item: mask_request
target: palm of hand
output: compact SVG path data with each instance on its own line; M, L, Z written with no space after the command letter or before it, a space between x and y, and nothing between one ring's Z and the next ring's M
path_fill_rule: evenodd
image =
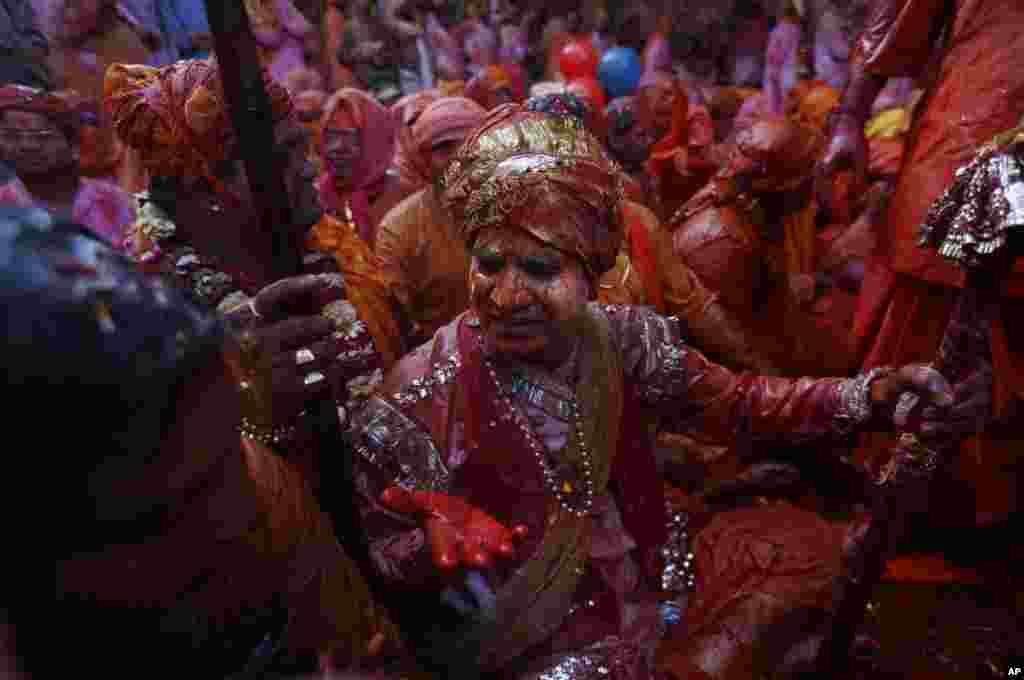
M392 487L385 490L381 496L382 503L391 510L405 514L424 517L435 565L439 568L446 571L462 566L473 569L483 569L491 567L495 556L505 559L515 557L515 542L525 537L528 530L520 525L509 529L487 513L459 498L445 494L422 491L408 491L399 487Z

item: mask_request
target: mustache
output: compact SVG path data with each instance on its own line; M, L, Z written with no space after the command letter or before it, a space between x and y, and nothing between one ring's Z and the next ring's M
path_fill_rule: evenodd
M536 305L528 305L528 306L506 309L497 308L492 306L487 310L487 314L493 322L513 324L518 323L534 323L546 321L547 318L542 307Z

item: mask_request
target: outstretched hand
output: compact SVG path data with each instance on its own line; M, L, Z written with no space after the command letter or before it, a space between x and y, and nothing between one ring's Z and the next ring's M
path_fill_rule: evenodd
M509 559L515 556L515 544L527 536L527 527L520 525L509 529L485 512L456 497L439 493L423 491L409 491L399 487L390 487L381 494L382 504L394 512L424 518L435 566L444 571L451 571L461 566L468 569L486 569L493 566L495 559Z
M991 407L991 368L987 366L978 369L954 389L938 371L925 365L908 365L874 381L871 387L871 397L875 413L884 414L895 428L914 433L926 438L961 436L979 431L988 420ZM915 416L915 396L923 407Z

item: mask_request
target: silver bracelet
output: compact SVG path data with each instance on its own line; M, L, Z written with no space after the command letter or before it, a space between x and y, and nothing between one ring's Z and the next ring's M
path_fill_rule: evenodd
M839 393L840 407L834 418L839 434L849 434L869 421L873 414L873 407L871 399L871 385L877 379L893 372L893 368L885 366L872 369L867 372L846 380L840 386Z

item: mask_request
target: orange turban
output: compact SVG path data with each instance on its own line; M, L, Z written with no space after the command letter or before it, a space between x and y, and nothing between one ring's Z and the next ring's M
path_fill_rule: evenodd
M224 95L216 60L210 59L183 61L159 68L137 65L113 64L107 70L104 85L105 105L112 115L116 131L127 144L138 151L143 164L153 175L186 178L212 177L211 168L215 164L233 157L236 139ZM264 82L271 105L272 116L275 124L292 114L292 101L286 89L270 79L264 70Z
M440 202L470 246L483 228L494 226L517 228L546 243L580 259L594 281L613 267L621 246L624 231L622 213L623 185L620 167L609 158L601 143L585 129L583 122L576 118L526 111L522 106L511 104L494 109L477 131L467 139L440 180Z

